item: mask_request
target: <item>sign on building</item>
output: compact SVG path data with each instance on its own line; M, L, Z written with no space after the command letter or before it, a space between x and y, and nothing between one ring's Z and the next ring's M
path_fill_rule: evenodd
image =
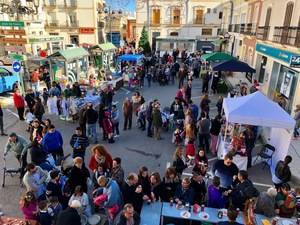
M290 66L296 68L300 68L300 55L296 56L292 56L291 59Z

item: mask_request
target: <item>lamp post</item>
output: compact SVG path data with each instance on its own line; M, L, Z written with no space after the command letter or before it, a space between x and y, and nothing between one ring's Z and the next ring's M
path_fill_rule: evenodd
M10 3L11 4L4 3L0 3L0 14L7 14L12 17L16 15L18 21L20 15L37 15L38 13L38 9L40 4L40 0L26 0L26 3L30 3L27 5L28 4L24 5L22 4L21 0L11 0Z

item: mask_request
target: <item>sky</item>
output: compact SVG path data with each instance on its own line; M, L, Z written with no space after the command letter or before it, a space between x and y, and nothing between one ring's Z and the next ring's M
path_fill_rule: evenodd
M135 12L135 7L136 1L134 0L106 0L106 4L110 6L111 6L112 9L116 9L117 10L121 9L123 11Z

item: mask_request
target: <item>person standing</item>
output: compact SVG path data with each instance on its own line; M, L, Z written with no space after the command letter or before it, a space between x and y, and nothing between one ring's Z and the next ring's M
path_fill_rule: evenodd
M40 74L38 69L36 69L32 72L31 77L32 88L33 90L36 97L39 90L39 84L40 78Z
M21 94L19 89L16 89L13 95L14 106L15 106L18 112L19 118L22 122L24 120L24 116L25 102L23 96Z
M243 134L244 135L246 151L248 160L247 163L247 168L251 168L252 166L252 151L255 146L255 137L254 133L251 128L252 127L248 126L247 127Z
M29 107L30 112L33 112L33 108L35 103L35 97L32 89L28 89L24 99L25 99L28 109Z
M182 66L179 70L178 74L179 82L179 86L178 87L179 89L183 86L185 77L186 77L186 73L183 67Z
M162 122L163 124L161 115L160 106L158 102L154 107L153 113L152 114L152 118L154 130L154 136L157 140L161 140L161 138L162 140L161 135Z
M44 68L43 73L43 79L47 87L48 92L49 91L51 87L51 79L50 74L47 68Z
M133 104L131 100L127 97L124 102L123 105L124 124L124 126L123 130L131 129L132 123L133 106Z
M153 122L152 118L153 106L153 102L151 101L147 107L146 112L146 118L148 123L147 130L147 135L148 137L152 137L152 120Z
M56 161L58 156L63 156L63 140L62 136L60 132L56 130L54 125L50 125L49 130L45 135L43 139L42 138L42 143L43 147L46 152L51 153L55 161Z
M91 138L93 142L93 143L97 143L97 134L96 130L98 118L98 114L96 110L93 109L93 105L90 103L88 103L86 112L85 113L85 119L86 121L88 138Z
M86 136L86 119L85 114L87 107L86 105L83 105L81 109L80 109L78 114L79 120L78 120L80 128L81 128L82 132L82 134Z
M118 137L120 133L119 132L119 111L116 105L112 105L112 112L111 117L113 125L113 132L115 135L115 137Z
M38 97L35 98L35 103L33 107L33 113L37 119L41 122L42 122L42 118L44 113L45 113L45 110L40 98Z
M210 149L213 155L216 155L217 151L218 137L221 130L221 121L222 117L219 115L218 115L212 120L211 120L210 137Z
M199 140L199 146L200 148L204 148L207 154L209 152L209 148L210 148L209 144L210 132L210 120L209 120L204 112L202 112L200 118L199 122L198 122Z
M73 149L73 158L80 157L84 160L86 149L89 145L89 143L88 139L83 133L80 127L77 127L75 131L75 134L72 135L70 142L70 144Z
M3 136L8 136L6 135L8 134L4 133L4 129L3 116L3 112L1 104L1 101L0 103L0 130L1 134L0 135Z
M209 72L208 72L205 74L204 75L202 79L203 84L202 85L202 93L208 93L209 86L210 76Z
M300 105L296 105L296 108L294 112L295 112L294 118L296 122L296 123L293 134L295 139L296 138L299 136L299 132L298 129L300 125Z

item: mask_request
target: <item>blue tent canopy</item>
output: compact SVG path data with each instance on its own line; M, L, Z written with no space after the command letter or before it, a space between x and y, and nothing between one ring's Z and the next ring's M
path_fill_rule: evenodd
M118 61L130 61L137 62L141 59L144 58L144 55L138 54L126 54L122 55L118 57Z
M215 71L220 71L237 72L254 73L257 71L246 63L242 62L238 60L228 60L230 61L225 61L218 63L212 64L212 69Z

